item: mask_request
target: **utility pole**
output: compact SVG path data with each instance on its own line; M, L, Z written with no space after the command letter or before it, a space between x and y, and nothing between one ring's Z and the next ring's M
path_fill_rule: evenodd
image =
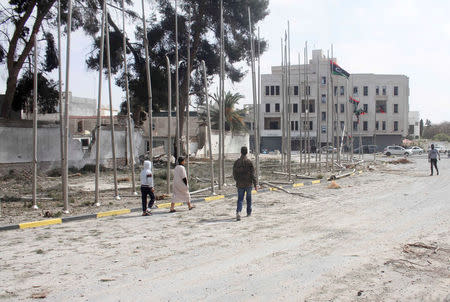
M168 145L167 143L168 148L167 153L168 153L167 168L166 180L167 188L167 194L170 194L170 174L171 152L171 105L172 107L171 100L172 96L171 81L170 62L168 57L166 56L167 69L168 93Z
M210 107L210 106L208 98L208 88L207 83L206 68L205 63L202 59L203 76L204 80L204 88L205 100L207 108L208 137L209 151L210 163L210 167L211 189L211 194L213 195L215 194L214 185L214 164L212 150L211 129Z
M35 36L34 41L34 66L33 89L33 152L32 169L33 173L32 194L33 204L32 209L38 209L36 197L37 185L37 113L38 109L37 104L38 80L37 53L38 55L37 48L37 36Z

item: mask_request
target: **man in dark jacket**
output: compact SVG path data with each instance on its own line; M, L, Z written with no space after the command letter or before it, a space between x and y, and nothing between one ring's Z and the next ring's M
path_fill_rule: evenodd
M239 221L240 219L240 215L242 210L244 195L246 192L247 210L247 216L250 216L252 211L251 197L252 189L252 184L257 191L257 185L256 178L254 172L254 168L252 163L246 156L248 152L247 147L241 147L241 157L237 160L235 162L233 166L233 177L236 182L236 186L238 190L238 197L236 215L236 220Z

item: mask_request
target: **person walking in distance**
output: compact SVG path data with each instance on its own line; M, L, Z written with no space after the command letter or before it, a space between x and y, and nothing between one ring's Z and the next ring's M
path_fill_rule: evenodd
M154 185L152 171L152 162L147 160L144 163L144 167L140 174L141 187L142 205L142 209L143 211L142 216L147 216L151 215L151 209L153 205L155 200L154 191ZM151 197L147 206L147 204L147 196Z
M238 195L236 215L236 219L238 222L241 218L241 214L243 203L244 196L246 193L247 209L247 216L250 216L252 212L252 202L251 198L252 188L252 183L256 191L257 189L255 173L253 163L247 158L248 149L244 145L241 149L241 157L237 160L235 162L233 166L233 177L236 182L236 186L238 191Z
M174 168L173 189L173 196L170 209L171 214L172 213L177 211L174 208L176 202L187 203L189 211L196 207L192 206L190 200L189 186L188 185L186 170L184 166L185 162L184 157L178 157L178 165Z
M431 172L430 176L433 176L433 166L435 167L437 174L438 175L439 175L439 171L437 166L437 162L438 158L440 161L440 156L439 151L434 148L434 144L431 144L431 150L429 150L428 155L429 160L430 164Z

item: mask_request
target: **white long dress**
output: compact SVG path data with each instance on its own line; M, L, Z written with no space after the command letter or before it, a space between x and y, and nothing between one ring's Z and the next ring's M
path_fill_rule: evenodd
M173 189L173 195L172 202L177 203L181 202L184 203L190 202L190 198L189 187L183 182L183 178L187 178L187 176L185 168L183 165L177 165L174 170Z

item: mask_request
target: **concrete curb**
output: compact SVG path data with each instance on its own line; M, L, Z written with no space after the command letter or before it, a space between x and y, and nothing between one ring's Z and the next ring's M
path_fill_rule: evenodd
M135 208L131 209L123 209L101 212L94 214L89 214L59 218L28 222L12 225L0 226L0 232L9 230L24 229L46 226L90 219L96 219L127 214L141 211L141 208ZM209 202L224 199L228 199L236 197L238 193L233 193L226 195L215 195L191 200L192 203ZM285 189L301 187L328 182L326 179L319 179L296 183L290 185L280 186ZM274 187L270 187L256 191L252 189L252 194L259 194L274 191L278 191L278 189ZM168 203L163 203L156 206L159 209L163 209L170 208L170 202ZM358 171L351 174L351 176L363 174L363 171ZM183 205L183 203L175 203L175 207Z

